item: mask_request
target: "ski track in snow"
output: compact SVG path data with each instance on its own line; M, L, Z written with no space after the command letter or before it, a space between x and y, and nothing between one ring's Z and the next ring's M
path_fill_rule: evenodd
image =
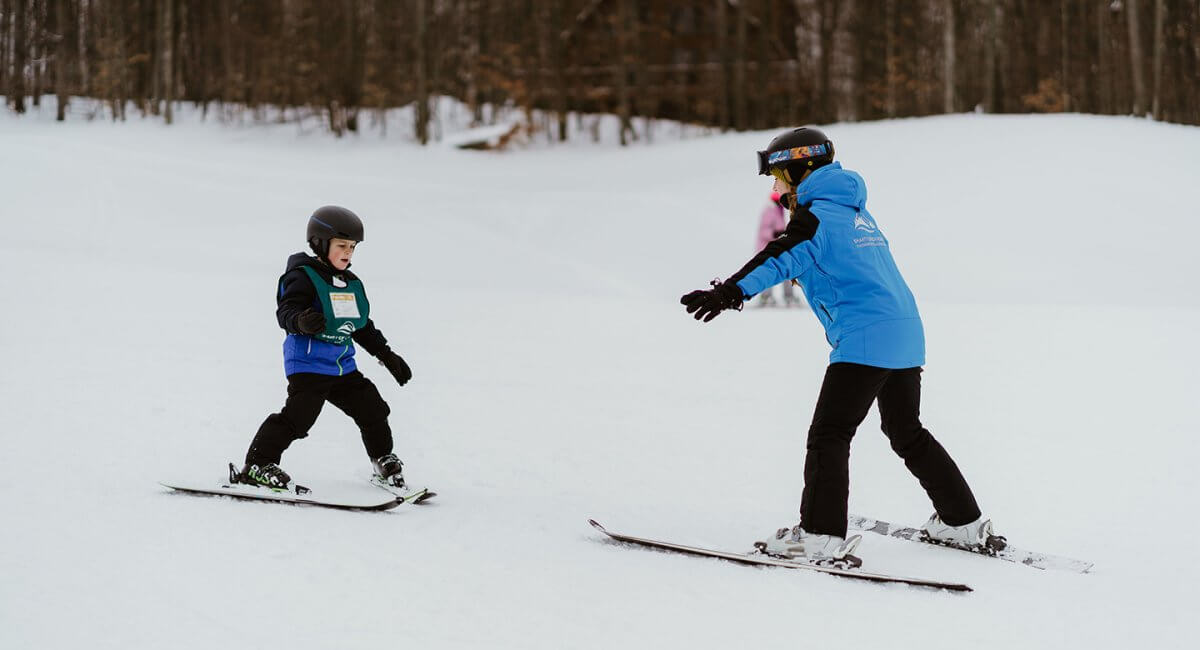
M947 594L644 551L607 544L585 521L592 516L616 531L738 551L796 518L807 426L829 351L808 310L747 310L697 325L678 306L678 295L736 271L748 257L769 183L754 175L753 155L771 131L632 146L572 146L498 154L415 147L367 136L338 140L277 128L235 128L184 117L173 128L147 121L54 123L46 107L38 116L0 115L3 321L0 442L0 648L282 647L293 648L725 648L787 643L939 648L1184 647L1199 572L1191 557L1199 453L1191 405L1200 386L1200 295L1195 284L1200 129L1133 119L1083 116L955 116L827 126L844 164L866 176L874 213L923 309L928 341L922 418L962 467L997 530L1021 547L1095 561L1089 576L1043 571L870 535L858 550L870 571L964 581L975 593ZM285 387L272 292L287 255L303 248L302 228L313 207L343 203L364 217L367 235L353 262L370 293L373 318L416 373L403 390L360 350L360 368L381 387L409 478L439 492L436 502L379 513L342 512L181 496L157 486L160 478L221 476L265 416L281 407ZM882 437L873 411L853 445L851 511L920 524L931 506ZM283 465L298 479L360 476L367 468L356 430L345 415L328 406L310 435L287 451Z

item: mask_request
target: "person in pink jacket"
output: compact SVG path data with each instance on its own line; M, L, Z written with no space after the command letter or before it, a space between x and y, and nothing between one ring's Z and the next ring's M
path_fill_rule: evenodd
M787 223L784 207L779 203L780 196L779 192L771 191L770 200L761 213L756 246L756 252L761 251L766 245L777 237L785 230ZM782 283L784 306L801 306L800 300L795 296L793 284L789 282ZM772 290L762 292L757 305L763 307L774 306L776 302Z

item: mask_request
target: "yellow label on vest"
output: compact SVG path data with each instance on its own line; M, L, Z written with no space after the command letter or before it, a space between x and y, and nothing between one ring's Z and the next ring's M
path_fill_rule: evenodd
M360 314L354 293L336 292L330 292L329 296L334 318L359 318Z

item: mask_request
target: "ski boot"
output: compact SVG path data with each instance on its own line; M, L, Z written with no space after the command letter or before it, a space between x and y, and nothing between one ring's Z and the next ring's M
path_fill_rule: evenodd
M777 558L845 569L858 568L862 563L861 559L851 554L861 542L861 535L856 535L846 538L836 536L809 533L797 525L792 528L779 528L771 539L754 543L757 552Z
M380 482L391 487L403 489L407 487L402 473L403 465L395 454L389 453L372 461L375 473L375 479Z
M231 482L264 487L274 490L290 490L292 486L292 478L275 463L268 463L263 465L248 464L240 471L235 473L233 465L231 463Z
M994 534L992 521L981 517L973 522L960 526L949 526L942 521L939 515L935 512L921 529L921 540L930 543L947 546L989 555L993 555L1007 547L1006 538Z

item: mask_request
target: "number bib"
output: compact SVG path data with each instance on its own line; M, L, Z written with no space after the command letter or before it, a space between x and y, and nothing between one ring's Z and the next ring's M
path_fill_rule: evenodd
M309 266L303 266L314 286L326 320L326 327L324 331L313 336L319 340L338 345L346 345L350 343L352 334L366 325L369 314L369 306L362 283L357 279L349 281L345 287L335 287L328 282L317 272Z

